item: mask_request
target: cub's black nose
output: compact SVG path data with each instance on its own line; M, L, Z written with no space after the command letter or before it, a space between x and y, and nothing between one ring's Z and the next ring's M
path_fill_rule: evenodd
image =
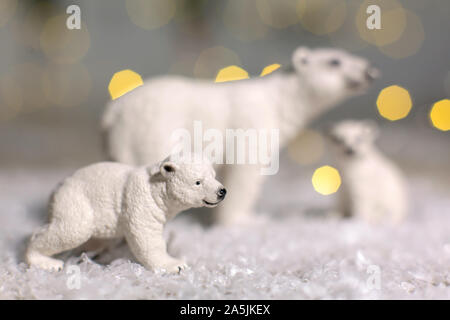
M227 192L225 188L220 188L217 193L218 197L221 199L223 199L225 196Z

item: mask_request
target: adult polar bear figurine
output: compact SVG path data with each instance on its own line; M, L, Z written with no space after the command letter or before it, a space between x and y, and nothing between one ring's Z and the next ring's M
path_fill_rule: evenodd
M164 155L172 151L171 136L176 129L184 128L192 132L194 121L200 120L204 130L211 128L220 130L231 129L279 129L279 142L280 148L287 145L310 121L335 106L344 99L354 95L363 93L377 76L378 71L371 66L367 60L337 49L312 49L301 47L296 49L292 57L293 72L276 72L266 77L225 83L214 83L210 81L189 79L177 76L167 76L151 79L142 86L109 103L103 116L101 123L108 155L113 160L135 165L155 162ZM247 220L251 212L264 178L258 165L224 165L219 168L218 174L230 192L229 201L218 209L214 216L218 223L231 224Z

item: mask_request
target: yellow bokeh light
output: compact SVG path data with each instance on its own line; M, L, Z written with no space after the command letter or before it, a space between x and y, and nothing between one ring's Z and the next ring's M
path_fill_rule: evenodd
M312 177L312 184L316 192L323 195L329 195L337 192L341 184L341 178L338 170L330 166L323 166L317 169L316 169Z
M12 17L15 13L17 6L17 0L0 0L0 27L4 26Z
M248 72L241 68L237 66L233 65L234 66L229 66L222 69L218 72L216 77L215 82L226 82L239 80L248 79L249 77Z
M231 65L241 65L241 62L239 58L236 53L229 49L222 46L218 46L214 47L208 48L201 52L196 62L195 63L193 72L196 78L205 78L214 79L216 75L218 70Z
M407 10L405 10L406 18L406 27L399 39L392 43L384 46L379 46L378 49L384 54L392 58L397 59L404 58L412 55L418 52L424 42L425 36L424 28L420 19L418 16Z
M43 89L49 101L59 106L68 107L79 105L87 98L91 89L91 78L87 69L83 64L71 64L69 65L51 65L47 67L43 74L42 83Z
M275 64L277 63L266 66L264 69L263 69L260 75L262 77L271 73L280 68L282 66L279 64Z
M325 35L337 31L344 23L347 13L347 5L345 0L298 0L296 10L299 17L301 25L307 30L317 35Z
M299 22L299 17L296 13L296 1L288 0L257 0L256 3L257 10L261 19L265 24L270 26L274 28L281 29L295 24Z
M405 10L399 1L395 0L365 0L360 6L356 16L356 25L361 38L370 43L377 46L384 46L394 42L400 38L406 27L406 14ZM367 28L367 19L369 15L366 11L369 5L376 5L380 7L381 15L381 29L372 29Z
M223 19L224 24L234 37L242 41L251 41L260 39L266 35L268 29L265 24L261 21L256 5L259 0L248 0L244 1L240 0L227 0L224 10Z
M309 130L304 130L288 147L288 154L291 159L296 162L302 165L307 165L315 163L320 160L324 153L324 140L321 134L315 131Z
M128 70L123 70L118 72L113 75L109 84L108 89L112 99L116 99L130 91L144 84L141 76L137 73L131 70L127 69Z
M144 29L148 30L158 28L169 23L174 16L176 11L176 4L174 0L126 0L126 9L129 16L132 22L138 26Z
M69 30L66 26L67 15L59 15L51 18L45 23L40 36L40 47L47 57L57 63L75 63L87 53L90 45L90 36L86 26L83 22L80 29Z
M409 113L412 107L412 101L409 93L406 89L396 85L392 85L384 89L379 93L376 104L380 115L387 119L391 121L395 121L406 117Z
M446 131L450 130L450 100L448 99L444 99L434 104L431 110L430 114L430 118L432 122L433 126L442 131Z

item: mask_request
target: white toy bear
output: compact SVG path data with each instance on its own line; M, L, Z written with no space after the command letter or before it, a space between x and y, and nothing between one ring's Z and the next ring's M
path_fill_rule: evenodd
M171 156L156 165L136 168L123 164L108 162L99 163L80 169L61 183L52 195L49 206L50 223L37 231L31 238L26 253L26 260L29 265L34 265L47 270L63 269L63 261L52 258L51 256L77 247L91 239L111 239L124 237L137 260L149 269L162 269L168 272L178 272L186 267L185 263L169 256L166 250L166 244L163 237L163 229L166 222L180 212L192 207L214 207L225 198L226 190L215 178L215 171L208 161L187 161Z
M374 143L378 133L377 125L371 121L364 121L346 120L334 125L329 131L329 137L332 142L332 148L342 180L342 185L338 192L340 213L346 216L353 216L360 217L371 223L398 223L407 215L407 197L406 186L403 175L397 167L378 150Z
M175 76L167 76L150 79L142 86L109 103L103 116L101 125L104 135L105 148L111 160L134 165L141 165L154 162L172 152L171 136L176 129L183 128L189 130L192 136L194 121L201 121L204 130L216 129L223 133L227 129L249 129L280 130L279 147L282 148L292 141L307 124L345 99L364 92L376 77L378 72L364 59L336 49L310 49L303 47L296 50L292 56L293 70L286 72L276 72L264 77L224 83L215 83L211 80L198 80ZM263 182L259 165L227 165L220 167L219 176L230 191L230 196L225 204L219 207L215 217L219 223L232 224L253 219L248 219Z

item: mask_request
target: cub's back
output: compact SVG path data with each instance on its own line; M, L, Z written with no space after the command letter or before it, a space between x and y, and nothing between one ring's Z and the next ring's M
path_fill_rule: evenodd
M69 189L74 190L84 196L89 202L96 214L105 211L115 211L120 210L122 193L128 175L134 168L128 165L111 162L101 162L79 169L71 176L64 181L59 190Z

